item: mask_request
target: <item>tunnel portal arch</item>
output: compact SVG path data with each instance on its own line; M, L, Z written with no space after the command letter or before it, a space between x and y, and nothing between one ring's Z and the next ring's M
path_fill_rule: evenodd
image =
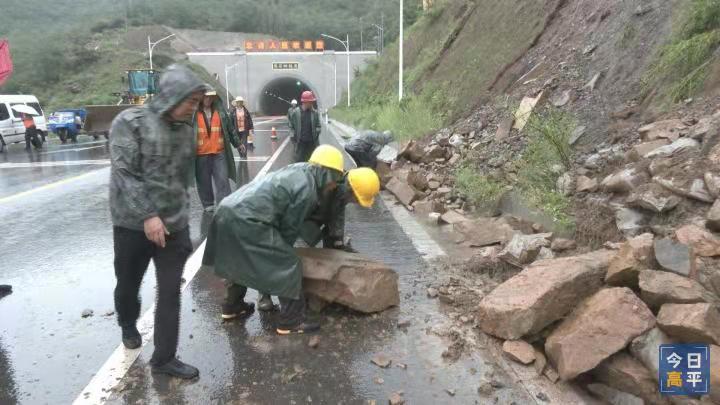
M285 74L268 79L260 88L255 97L257 101L258 112L265 115L285 115L290 106L290 100L295 99L300 103L300 97L303 91L309 90L313 92L318 101L316 105L322 105L321 95L316 86L310 81L299 75L288 74Z

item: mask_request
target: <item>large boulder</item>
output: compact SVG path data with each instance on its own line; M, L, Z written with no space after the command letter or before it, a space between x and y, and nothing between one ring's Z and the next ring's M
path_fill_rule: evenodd
M699 343L720 344L720 311L716 305L707 303L698 303L694 304L666 304L662 306L658 314L657 322L659 327L667 334L681 341L691 343Z
M463 235L471 247L482 247L497 244L505 245L513 237L515 230L509 223L506 218L479 218L474 220L470 220L454 224L454 230Z
M643 212L636 209L622 207L615 210L615 220L618 230L621 231L626 238L630 238L639 234L643 231L647 219Z
M711 208L708 212L706 216L706 227L714 231L720 231L720 198L714 202Z
M598 187L598 183L596 179L581 175L576 178L576 192L592 192L596 191Z
M629 393L641 398L649 405L667 405L671 402L666 398L661 396L658 390L655 378L641 362L624 352L619 352L610 357L593 370L593 375L596 380L618 390Z
M516 233L498 256L503 260L513 265L520 266L530 263L535 260L543 247L550 247L551 243L552 233L533 234L527 235Z
M646 142L635 145L628 154L628 159L634 161L641 160L646 155L651 152L655 150L668 144L668 140L664 139L659 139L652 141Z
M443 214L445 211L444 204L437 200L427 199L425 200L417 201L412 204L414 211L417 215L422 217L426 217L433 212Z
M699 303L713 301L713 295L696 281L673 273L654 270L643 270L639 276L639 287L641 291L641 297L646 304L654 310L658 310L662 306L667 303Z
M659 371L659 347L663 344L671 344L676 342L659 329L660 328L655 327L632 341L630 345L630 352L632 353L633 357L640 361L650 372L652 376L657 376Z
M638 283L638 278L639 272L643 269L654 266L653 247L653 234L647 233L630 239L622 245L620 249L610 263L605 279L608 284L615 286L623 286L636 287Z
M622 349L631 341L654 327L655 319L649 308L628 288L619 287L601 290L580 304L548 337L545 344L546 354L557 367L560 377L564 380L568 380L594 368L604 360Z
M378 312L399 304L398 276L396 272L381 263L367 259L360 255L332 249L298 248L297 252L303 264L303 290L310 296L314 296L328 302L339 304L360 312L367 313Z
M414 141L410 141L403 147L399 153L399 156L403 157L412 162L417 163L421 161L424 155L424 151L422 146L418 143Z
M659 121L643 126L638 130L643 140L650 141L660 139L667 139L671 141L677 140L680 136L681 132L687 129L686 125L679 119L672 119L670 120Z
M648 173L638 168L631 166L617 172L608 176L602 181L601 185L604 191L616 193L624 193L629 192L650 180Z
M700 145L698 142L690 138L681 138L668 145L663 146L656 149L652 151L644 156L648 158L663 157L669 157L691 149L699 149Z
M613 253L606 250L601 250L582 255L541 261L530 266L505 282L483 298L478 308L478 319L482 330L489 334L506 339L518 339L526 335L538 332L552 323L562 318L581 301L601 288L608 265Z
M675 231L676 238L681 243L691 247L697 256L708 257L720 256L720 240L711 233L695 225L685 225Z
M587 390L610 405L644 405L643 399L632 394L627 393L608 386L604 384L592 383L587 385Z
M660 185L670 191L678 195L706 203L713 203L714 199L706 188L704 179L697 178L695 179L678 179L674 177L660 176L653 177L653 182Z
M681 199L658 184L650 183L642 185L632 192L627 200L627 204L632 207L645 209L655 213L663 213L672 210L680 203Z
M398 200L400 202L408 208L410 208L414 202L420 198L420 193L410 185L395 177L394 177L385 185L386 189L392 193Z
M695 258L694 253L690 247L684 244L676 242L668 238L658 239L654 241L654 251L657 262L663 269L688 277L694 276L696 272L695 269Z
M429 186L427 178L427 172L421 169L419 170L411 170L408 175L407 179L409 184L410 185L417 190L422 191L427 190Z

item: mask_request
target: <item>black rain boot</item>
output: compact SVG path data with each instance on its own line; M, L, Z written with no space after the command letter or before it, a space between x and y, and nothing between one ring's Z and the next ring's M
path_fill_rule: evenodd
M135 326L130 327L122 327L122 341L124 345L128 349L136 349L140 347L142 343L142 338L139 332Z
M199 376L199 370L195 367L185 363L176 358L175 358L160 366L152 365L152 372L158 374L164 374L183 379L192 379Z

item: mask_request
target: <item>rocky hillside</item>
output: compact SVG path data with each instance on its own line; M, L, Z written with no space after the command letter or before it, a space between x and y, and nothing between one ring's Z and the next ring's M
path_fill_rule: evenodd
M427 294L448 304L459 329L481 331L500 340L508 357L535 370L537 378L575 382L606 402L665 404L720 403L719 377L715 375L712 394L703 398L660 397L657 392L657 345L670 342L701 342L711 344L712 370L720 370L720 167L720 116L716 74L720 3L712 1L562 1L497 3L450 1L436 18L459 18L460 24L447 38L437 60L411 83L420 99L441 80L450 94L460 94L468 109L460 114L462 101L444 100L454 107L443 126L410 135L397 160L380 167L385 188L418 217L444 229L447 243L466 253L469 258L444 267L449 277L430 287ZM502 45L514 44L513 52L497 53L477 35L475 48L469 48L464 32L496 29L496 25L523 26ZM476 69L472 86L462 86L464 76L450 78L441 72L483 62L490 70ZM494 21L478 26L479 13L493 13ZM411 115L412 102L398 108ZM359 123L379 123L360 115ZM542 5L542 13L525 13ZM480 394L492 398L492 387Z

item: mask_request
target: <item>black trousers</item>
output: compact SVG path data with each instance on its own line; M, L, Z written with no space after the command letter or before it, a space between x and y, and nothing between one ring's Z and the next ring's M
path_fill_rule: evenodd
M141 304L139 296L139 289L151 258L156 266L156 305L154 329L154 341L155 349L150 364L161 365L175 358L178 341L180 314L180 296L181 278L185 263L192 251L188 228L166 236L166 248L160 248L148 239L143 232L120 227L113 228L115 258L114 263L117 283L114 293L115 305L119 326L124 327L135 326L140 312Z
M298 141L295 145L295 151L294 156L296 164L302 162L307 162L312 154L313 151L317 148L318 144L315 142L304 142Z
M352 151L346 148L346 152L354 159L358 167L365 167L372 168L374 171L377 164L377 157L372 155L371 153L363 152Z
M291 299L279 297L280 305L280 310L278 318L278 327L291 328L301 324L305 321L306 313L306 301L302 291L299 299ZM235 305L243 301L247 291L247 287L225 280L226 291L224 304L230 306Z

